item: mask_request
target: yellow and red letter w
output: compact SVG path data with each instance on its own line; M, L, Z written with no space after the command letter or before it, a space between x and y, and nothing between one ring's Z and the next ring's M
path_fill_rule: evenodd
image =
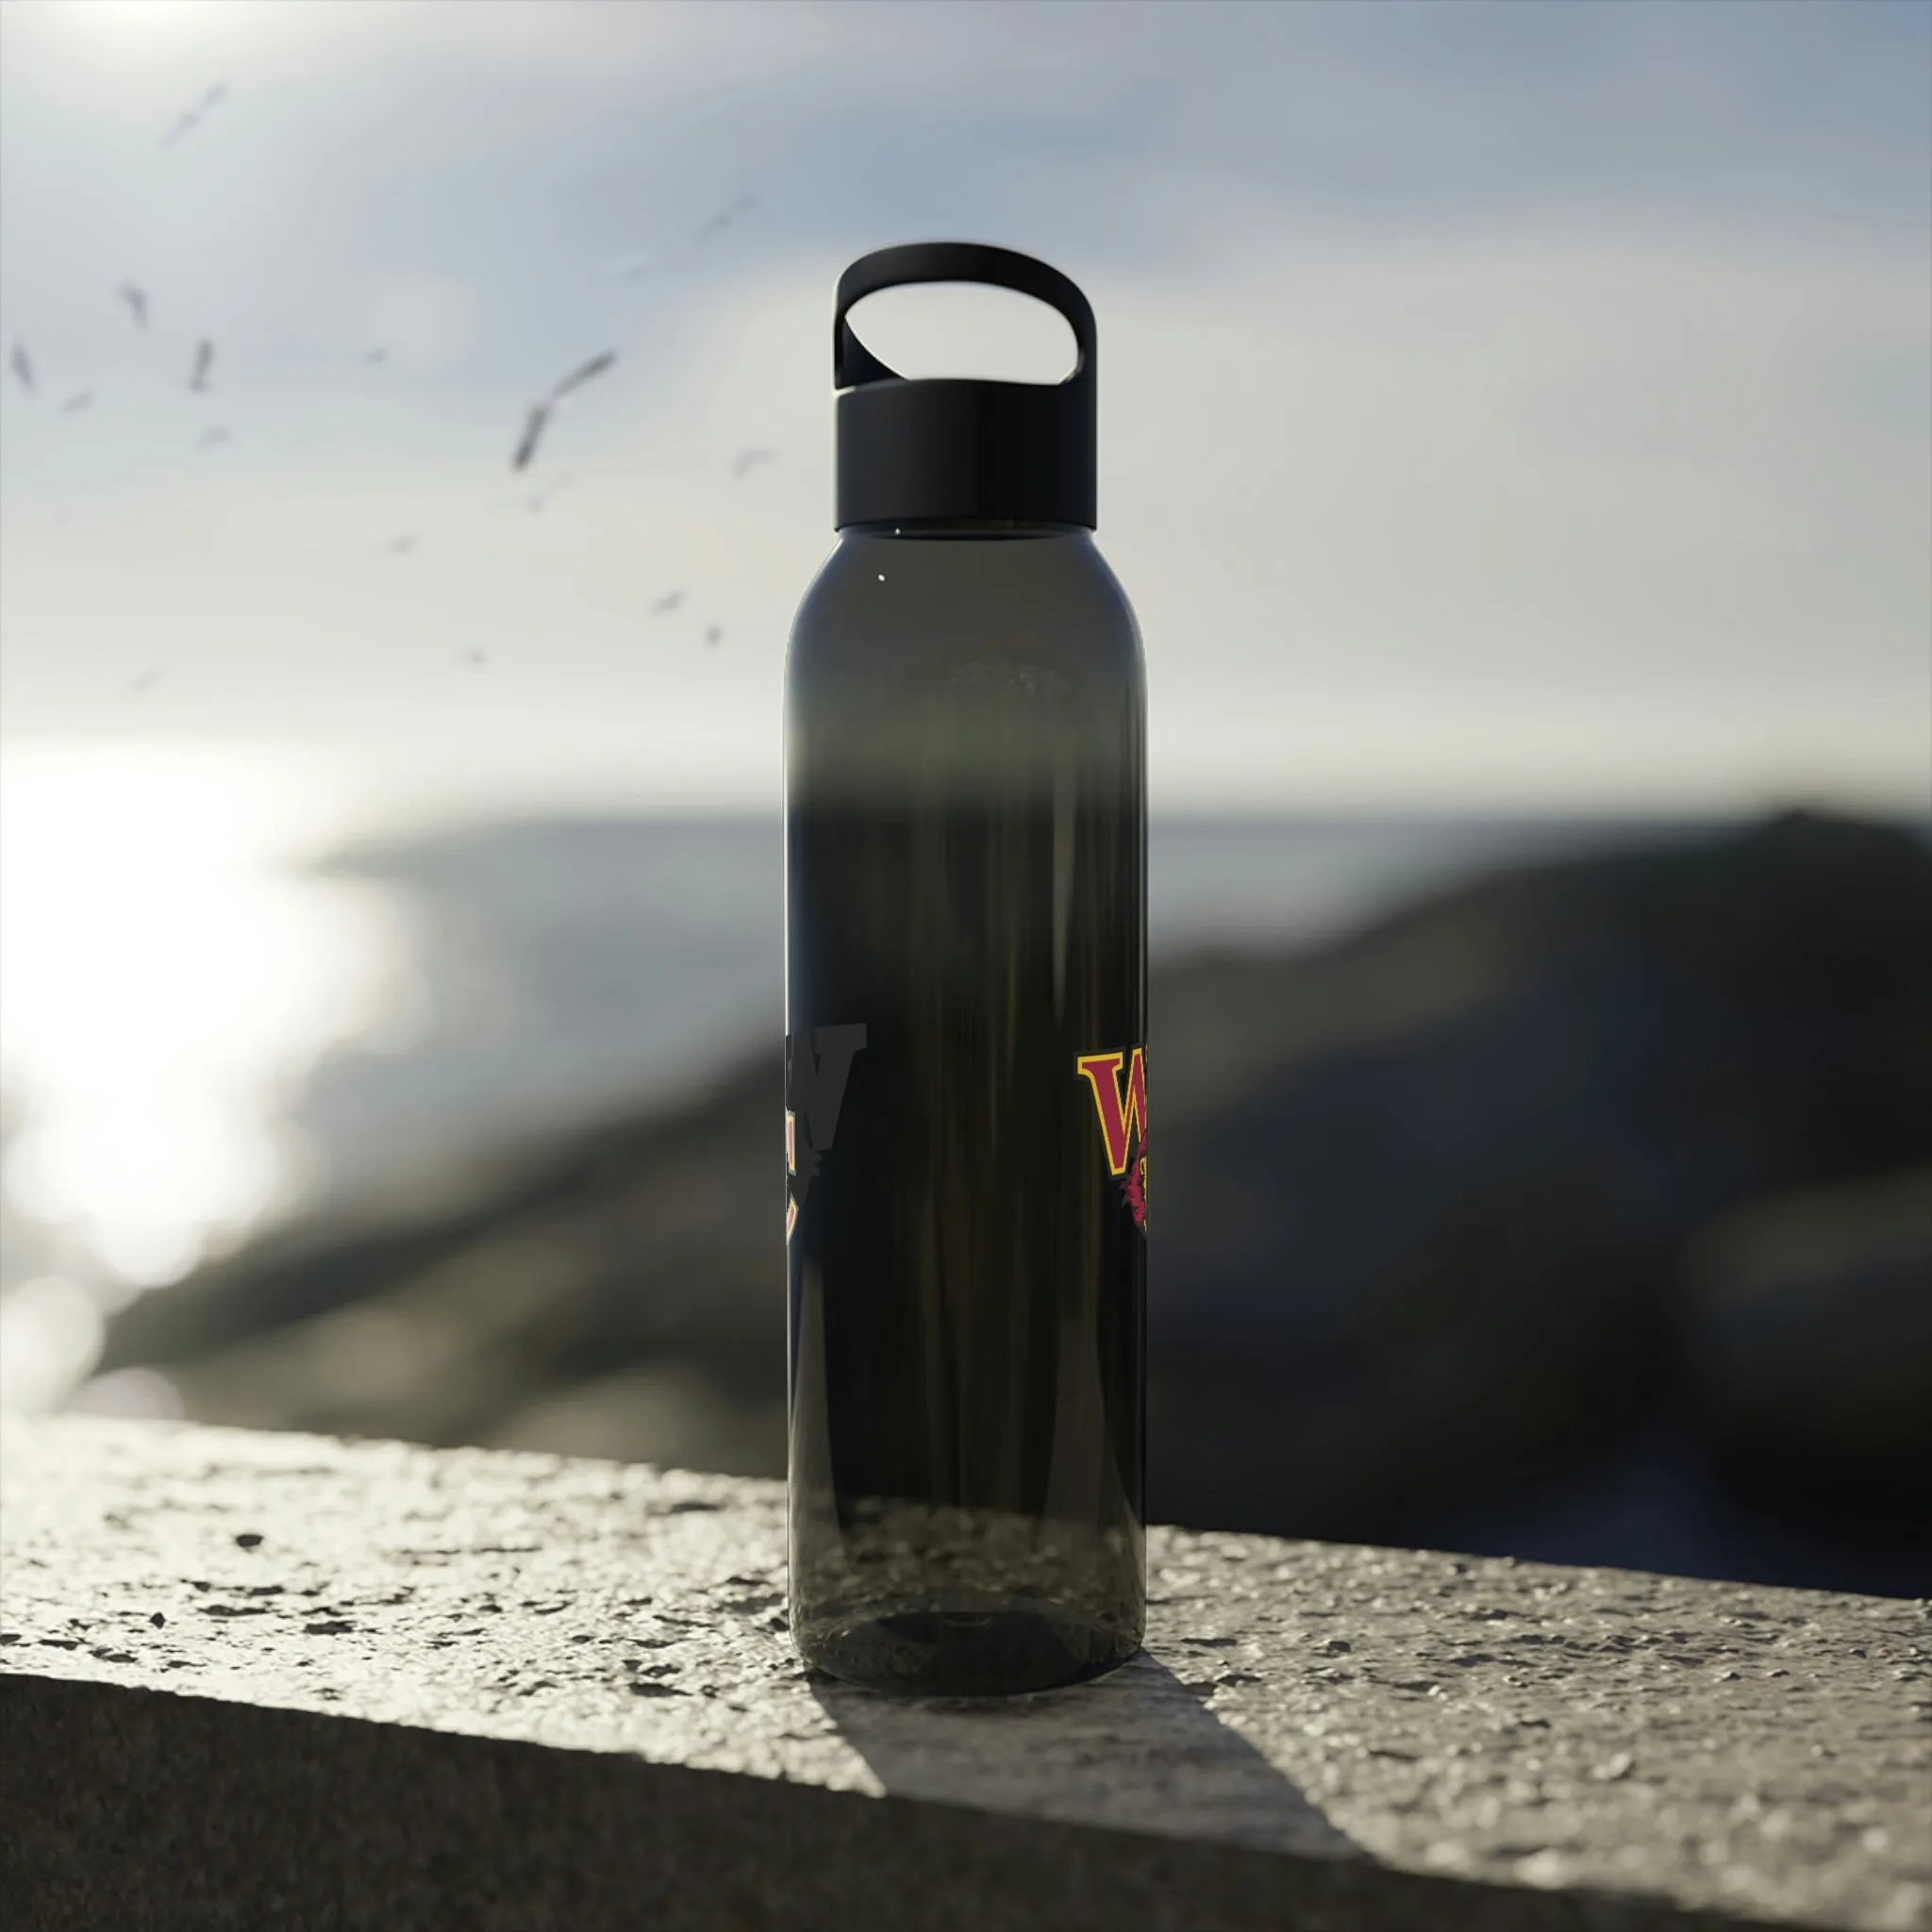
M1137 1126L1143 1151L1146 1138L1146 1102L1143 1048L1135 1047L1130 1058L1121 1051L1077 1057L1075 1074L1089 1081L1095 1103L1111 1172L1116 1176L1123 1174L1128 1166L1130 1143ZM1125 1079L1122 1077L1124 1061L1126 1065Z

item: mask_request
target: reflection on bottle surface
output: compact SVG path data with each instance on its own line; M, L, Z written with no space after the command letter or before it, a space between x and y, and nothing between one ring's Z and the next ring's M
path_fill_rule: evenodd
M787 1108L792 1629L808 1662L859 1682L947 1692L1020 1690L1076 1680L1114 1667L1140 1645L1143 1615L1142 1439L1146 1175L1144 695L1141 649L1128 606L1083 528L956 523L848 529L799 613L787 673Z

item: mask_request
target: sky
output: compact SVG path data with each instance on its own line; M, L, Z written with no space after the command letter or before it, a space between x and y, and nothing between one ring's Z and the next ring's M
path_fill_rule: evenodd
M1927 805L1932 748L1932 8L1910 0L1740 4L941 5L223 4L0 4L0 339L27 350L36 387L0 377L0 725L11 768L144 771L227 760L383 813L771 808L777 800L783 652L791 611L831 546L829 311L839 270L869 247L929 236L988 240L1041 255L1082 283L1100 318L1101 545L1136 604L1147 645L1157 808L1690 812L1809 801L1890 811ZM877 345L928 372L1054 374L1058 341L1031 317L938 297L873 315ZM606 349L619 361L576 395L523 476L508 462L527 406L560 375ZM208 389L187 387L201 339L217 345ZM115 293L129 280L148 295L145 330ZM219 83L227 91L169 144L168 132Z

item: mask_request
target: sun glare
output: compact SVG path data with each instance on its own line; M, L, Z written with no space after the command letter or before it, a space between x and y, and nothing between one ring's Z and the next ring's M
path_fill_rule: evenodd
M306 876L291 867L302 803L264 771L237 770L215 760L106 752L18 758L0 783L0 1076L16 1130L0 1171L8 1204L134 1287L170 1279L284 1201L300 1178L298 1152L277 1137L275 1116L321 1051L378 1020L407 948L395 908L371 887Z
M45 0L29 9L41 25L55 25L72 37L110 43L151 42L162 40L183 41L212 25L225 8L209 0Z

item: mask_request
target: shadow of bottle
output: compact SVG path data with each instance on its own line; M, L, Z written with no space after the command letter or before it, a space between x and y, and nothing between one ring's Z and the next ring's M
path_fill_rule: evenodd
M877 1693L822 1677L812 1680L813 1695L891 1795L1111 1829L1152 1833L1316 1857L1357 1858L1366 1855L1291 1781L1144 1649L1111 1675L1077 1688L1008 1698L917 1699Z

